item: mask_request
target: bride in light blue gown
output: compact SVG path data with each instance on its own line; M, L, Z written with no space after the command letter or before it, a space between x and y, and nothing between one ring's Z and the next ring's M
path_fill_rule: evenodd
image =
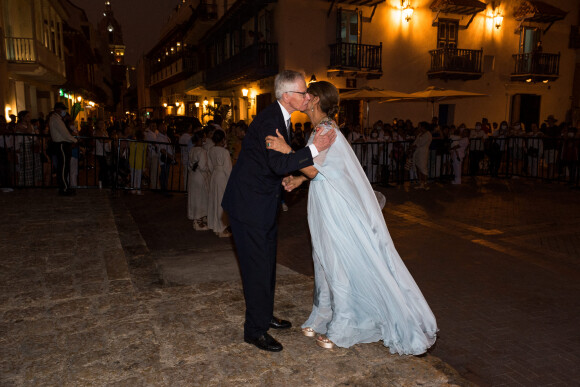
M337 139L331 147L314 158L314 166L303 169L304 176L286 178L283 183L287 191L291 191L308 178L312 179L310 184L308 202L308 219L312 240L315 281L313 308L309 318L302 326L303 333L308 336L317 336L317 343L324 348L331 348L335 345L346 348L359 343L369 343L382 340L392 353L404 355L418 355L426 352L435 342L438 329L435 318L420 290L396 250L389 233L377 198L355 154L331 117L338 111L338 93L335 87L327 82L310 83L308 93L312 96L306 112L316 130L336 130ZM282 137L269 137L265 139L269 150L287 153L291 150Z

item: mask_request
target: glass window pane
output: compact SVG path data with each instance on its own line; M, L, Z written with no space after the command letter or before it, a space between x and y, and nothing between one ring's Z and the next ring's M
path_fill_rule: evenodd
M439 26L439 38L441 39L445 39L446 41L447 35L447 24L445 23L441 23Z

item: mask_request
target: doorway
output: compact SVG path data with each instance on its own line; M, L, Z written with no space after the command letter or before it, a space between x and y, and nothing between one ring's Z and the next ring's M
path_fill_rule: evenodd
M455 104L439 104L439 108L438 119L439 125L442 126L448 125L449 126L453 124L454 120Z
M256 100L256 114L258 114L265 108L272 103L272 97L271 93L265 93L257 95Z
M437 44L437 48L447 48L456 49L458 45L458 39L459 21L450 19L440 19L438 23Z
M345 100L340 102L340 108L338 120L339 125L344 123L349 127L354 125L361 124L361 109L360 111L361 102L358 100Z
M511 112L511 122L520 122L524 124L526 131L529 131L532 123L539 124L541 100L541 96L533 94L516 94L512 97Z

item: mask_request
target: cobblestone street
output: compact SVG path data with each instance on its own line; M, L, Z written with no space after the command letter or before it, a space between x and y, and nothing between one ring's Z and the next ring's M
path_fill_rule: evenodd
M152 210L142 214L150 216L163 208L165 216L148 222L158 237L186 235L186 240L167 249L150 241L157 250L150 250L120 198L110 198L106 191L83 190L75 197L59 197L51 190L18 191L0 196L1 231L0 354L0 386L106 386L309 385L315 386L352 385L433 386L469 384L435 356L411 357L393 356L379 343L329 351L318 348L312 340L301 335L298 325L309 313L312 288L312 278L281 267L278 274L276 314L294 321L293 329L274 334L286 346L282 353L268 353L242 342L242 328L244 308L241 286L230 242L207 233L194 235L190 222L179 220L179 214L169 212L173 205L183 211L183 197L167 198L150 193L136 206L144 203ZM178 277L170 277L177 262L184 271ZM203 258L213 252L211 263ZM171 218L173 225L163 229ZM158 273L157 265L167 272ZM165 287L159 282L165 276Z
M384 212L389 230L397 248L437 317L440 330L438 342L430 353L449 363L465 377L481 386L564 386L577 385L580 375L577 365L580 360L578 322L580 318L580 260L580 208L579 193L564 186L527 181L477 179L460 186L433 184L429 192L413 190L409 185L381 191L388 197ZM283 241L279 261L309 275L312 269L306 264L308 257L296 258L297 246L304 246L301 230L308 226L306 222L288 221L292 212L305 212L305 200L299 198L282 217L281 235L294 235Z
M276 315L293 320L294 328L287 332L273 332L286 348L279 354L264 353L242 342L243 298L231 240L216 237L210 232L194 232L185 215L185 195L166 197L151 192L141 197L123 194L111 196L105 191L81 190L76 197L64 198L49 190L18 191L0 196L1 233L0 354L0 386L42 385L163 385L367 385L410 386L414 385L569 386L580 380L577 364L580 359L579 307L580 207L578 192L559 185L536 182L481 179L459 186L433 184L429 192L413 190L409 185L380 190L388 197L384 213L395 244L437 317L441 337L428 355L421 357L394 357L379 343L325 351L300 334L298 327L309 314L312 288L312 267L306 217L306 191L286 195L291 210L281 213Z
M580 359L580 351L573 343L580 342L577 323L580 319L580 308L577 301L580 294L580 204L578 191L561 185L530 181L477 178L468 180L461 186L434 184L428 192L414 190L410 184L381 190L388 197L384 213L396 246L434 311L441 331L437 344L430 353L449 363L468 379L483 386L570 386L580 379L576 365ZM150 197L140 203L132 200L126 201L148 243L163 255L194 248L209 251L217 249L216 238L186 238L189 223L179 216L184 206L184 199L174 198L162 210L150 205ZM278 263L310 277L313 273L306 210L306 191L285 196L291 210L281 213ZM171 224L178 224L175 232L162 232L171 228ZM151 225L148 218L157 219L160 225Z

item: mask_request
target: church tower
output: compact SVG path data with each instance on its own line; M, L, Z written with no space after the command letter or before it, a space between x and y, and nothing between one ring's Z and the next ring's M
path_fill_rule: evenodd
M111 1L107 0L105 3L105 9L103 15L103 17L98 24L98 31L107 43L110 50L111 59L111 63L115 65L124 65L125 46L123 42L123 38L121 26L114 17L112 9Z

